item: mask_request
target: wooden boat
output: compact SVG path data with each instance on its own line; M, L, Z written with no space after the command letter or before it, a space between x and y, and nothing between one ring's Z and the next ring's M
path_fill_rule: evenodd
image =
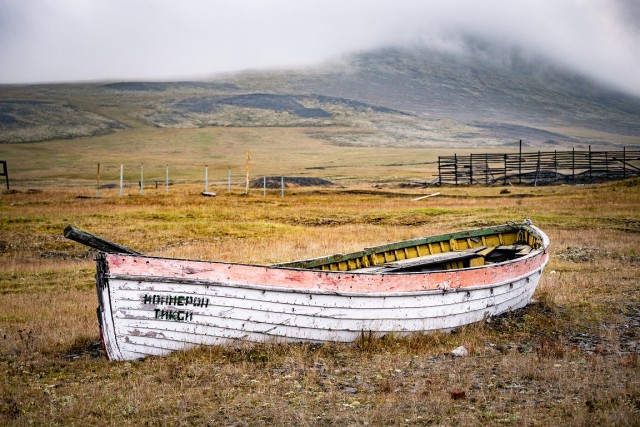
M100 249L97 260L98 319L107 358L115 360L128 360L206 345L226 344L240 340L257 341L354 341L365 331L380 335L448 330L522 307L529 303L548 259L549 239L542 231L527 221L420 238L368 248L357 252L267 266L164 258L145 256L71 227L64 230L67 237Z

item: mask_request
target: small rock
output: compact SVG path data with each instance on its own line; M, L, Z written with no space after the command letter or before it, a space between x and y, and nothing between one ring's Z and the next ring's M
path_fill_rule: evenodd
M456 357L464 357L468 356L469 353L467 349L463 346L459 346L449 353Z
M463 390L454 390L450 392L450 395L453 400L457 400L466 399L466 392Z
M357 393L357 389L353 387L347 387L342 390L346 393L352 394L356 394Z

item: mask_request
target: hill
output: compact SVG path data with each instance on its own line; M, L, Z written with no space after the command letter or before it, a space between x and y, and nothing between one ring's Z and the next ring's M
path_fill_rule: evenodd
M205 82L118 82L65 85L7 86L0 88L0 142L24 142L102 134L127 127L194 128L215 126L238 127L310 127L310 135L336 145L349 146L422 147L493 147L512 144L521 138L530 147L640 146L640 98L622 94L536 58L470 41L465 50L457 53L445 53L423 48L385 49L358 53L308 69L284 71L253 71L215 77Z

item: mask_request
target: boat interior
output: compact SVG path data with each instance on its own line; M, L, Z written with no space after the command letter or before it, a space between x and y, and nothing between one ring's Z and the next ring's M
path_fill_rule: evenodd
M277 264L281 267L312 269L326 271L346 271L356 273L409 273L470 268L493 264L515 259L525 256L542 245L540 238L528 227L517 224L508 225L415 239L378 246L347 254L341 254L306 260Z

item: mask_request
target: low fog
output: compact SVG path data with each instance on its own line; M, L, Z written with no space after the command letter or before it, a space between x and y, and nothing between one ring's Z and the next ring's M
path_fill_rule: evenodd
M640 2L633 0L454 0L447 2L436 0L233 0L136 0L0 0L0 83L64 82L94 80L134 80L204 78L220 73L251 69L303 67L321 63L349 53L385 47L416 46L463 54L466 48L465 40L473 39L515 50L532 58L542 58L624 92L640 96L640 8Z

